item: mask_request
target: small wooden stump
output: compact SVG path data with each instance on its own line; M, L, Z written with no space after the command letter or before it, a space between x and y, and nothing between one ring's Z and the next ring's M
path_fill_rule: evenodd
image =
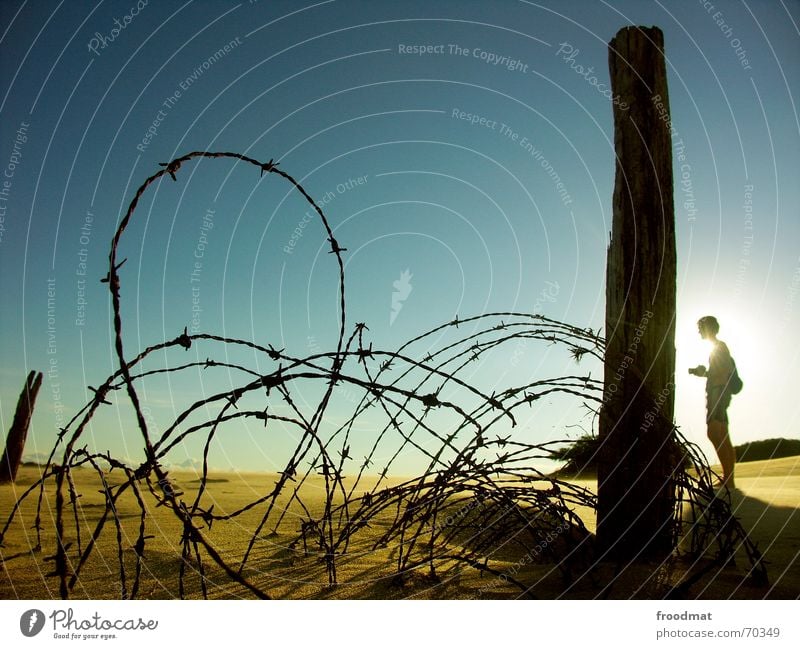
M7 437L5 450L0 461L0 483L14 482L21 460L29 426L38 392L44 375L40 372L30 371L18 401L13 421Z

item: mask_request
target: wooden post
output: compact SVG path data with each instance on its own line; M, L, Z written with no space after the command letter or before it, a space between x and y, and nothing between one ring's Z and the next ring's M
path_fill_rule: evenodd
M38 392L42 382L43 376L41 372L30 371L18 401L13 421L7 437L5 450L0 461L0 483L9 482L14 482L21 460L29 426Z
M598 546L604 558L622 561L662 560L672 552L675 540L672 519L675 500L671 477L677 465L672 424L674 400L676 278L671 129L662 33L658 28L628 27L621 29L609 45L609 61L614 117L616 164L611 241L607 255L606 324L607 343L604 374L604 400L599 425L598 508Z

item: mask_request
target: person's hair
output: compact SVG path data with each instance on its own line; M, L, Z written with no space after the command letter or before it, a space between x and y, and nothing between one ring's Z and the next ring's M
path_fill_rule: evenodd
M713 316L708 315L703 317L698 320L698 325L705 330L709 331L715 335L718 333L720 328L717 319Z

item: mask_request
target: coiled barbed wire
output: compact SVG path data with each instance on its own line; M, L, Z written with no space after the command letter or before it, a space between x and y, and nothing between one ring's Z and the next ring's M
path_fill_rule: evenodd
M453 320L420 335L395 350L377 350L365 339L366 323L347 324L343 252L324 213L302 186L272 160L264 163L239 153L195 151L164 164L138 188L112 240L106 278L112 302L117 370L93 391L93 397L60 431L39 479L19 497L0 533L0 545L25 500L36 494L36 550L42 550L42 507L47 483L55 483L55 552L51 559L62 599L71 595L110 521L115 535L121 599L139 597L154 503L173 513L180 525L179 597L189 597L187 570L197 577L200 597L209 597L207 567L215 564L228 579L256 597L269 598L269 579L256 581L245 574L257 541L276 532L292 507L302 512L298 533L288 545L322 560L330 586L339 583L337 564L357 539L371 549L391 547L396 557L388 572L399 579L423 567L431 580L466 567L490 574L534 597L537 586L518 579L494 557L512 550L530 562L553 564L566 582L593 566L593 536L574 508L596 509L596 496L589 490L534 469L566 440L530 444L511 436L517 410L551 394L568 395L596 413L602 403L603 383L586 374L543 378L487 394L463 377L478 360L511 343L534 341L563 348L577 361L588 355L602 364L605 344L599 333L534 314L504 312ZM285 179L313 207L326 232L338 273L339 328L334 351L298 357L269 345L206 333L183 333L129 357L124 349L119 244L146 189L167 174L175 181L182 165L196 158L229 158ZM273 487L234 511L216 512L209 502L209 450L221 425L242 420L262 421L265 430L294 429L297 442ZM693 522L691 557L712 553L715 560L685 580L674 592L682 591L744 547L754 575L767 578L760 554L732 513L729 502L715 494L706 460L676 429L675 436L689 467L675 476L675 540L689 515ZM148 422L137 387L148 377L191 370L240 372L247 381L191 403L163 430ZM110 454L79 446L91 421L113 393L124 392L133 407L146 458L134 467ZM167 350L214 347L249 349L276 369L266 373L232 361L212 359L146 369L144 362ZM169 452L195 435L203 440L203 461L196 495L183 499L164 467ZM88 538L82 537L81 506L72 473L81 466L96 473L104 508ZM213 542L210 528L243 520L245 515L259 514L242 551L230 553ZM361 461L351 457L353 430L367 411L384 417ZM393 485L389 477L398 457L411 448L428 462L418 477ZM342 423L333 427L324 419L337 386L346 386L354 408ZM129 494L135 500L139 525L132 544L125 535L117 504ZM297 404L297 386L308 383L325 386L317 404L308 410ZM324 482L323 512L306 502L303 487L319 474ZM449 342L417 359L413 348L443 337ZM449 414L447 427L430 421L432 412ZM367 531L379 521L383 532ZM271 406L276 395L284 410ZM109 482L110 474L121 476L121 482ZM124 554L133 550L133 568ZM356 472L347 484L345 469ZM245 409L244 402L264 406Z

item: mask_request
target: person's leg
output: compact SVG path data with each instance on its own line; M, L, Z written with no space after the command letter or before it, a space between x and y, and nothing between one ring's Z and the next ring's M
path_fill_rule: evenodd
M735 488L734 475L736 456L728 431L728 426L726 422L711 419L708 423L708 437L714 446L722 466L723 482L729 489Z
M734 476L736 459L736 453L729 435L728 424L726 421L722 426L722 441L718 452L723 469L723 475L726 486L730 489L735 489L735 484Z

